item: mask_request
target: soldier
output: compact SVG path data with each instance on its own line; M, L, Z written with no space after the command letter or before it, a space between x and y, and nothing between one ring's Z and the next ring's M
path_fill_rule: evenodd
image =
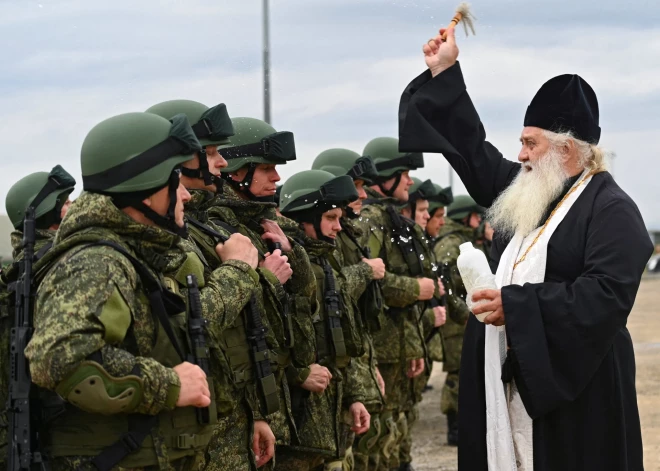
M217 470L248 471L262 466L273 457L275 438L266 419L277 410L270 411L260 398L261 392L258 387L269 378L256 378L257 368L250 354L251 346L249 330L245 328L253 321L250 301L252 292L248 290L239 290L232 301L239 304L237 309L225 310L227 328L222 331L219 338L215 338L211 351L215 353L214 357L226 359L227 363L224 371L217 373L231 378L229 382L216 382L216 397L219 404L225 403L233 405L225 416L220 418L208 450L207 470ZM180 113L185 114L203 148L192 160L183 164L181 182L192 196L185 206L191 241L199 247L200 255L206 264L206 272L222 266L231 266L238 263L220 256L216 248L224 245L201 229L205 227L229 239L245 236L227 233L225 229L208 221L207 205L220 193L223 181L220 177L220 171L228 165L218 151L218 145L229 145L229 137L235 133L225 105L221 104L211 108L197 102L186 100L172 100L155 105L146 111L168 118ZM278 269L291 270L284 256L271 255L268 262L279 262ZM280 407L277 392L273 386L272 395L274 409ZM259 273L251 271L252 275L259 281ZM261 285L255 292L260 299ZM236 269L242 269L240 262ZM190 250L196 250L195 245Z
M126 113L101 122L90 131L82 145L81 158L84 192L70 208L47 255L35 267L35 274L43 279L37 294L34 334L25 353L29 361L32 379L37 385L53 393L44 400L45 414L56 419L45 422L42 436L53 469L107 469L126 468L196 469L200 466L216 417L206 374L202 368L185 360L192 357L206 365L204 342L193 348L186 327L194 325L193 314L200 314L194 303L187 307L178 286L188 273L201 274L200 263L183 256L176 280L162 278L162 270L174 271L166 256L185 234L183 205L190 195L180 183L179 167L202 148L184 116L176 116L170 121L149 113ZM222 291L221 285L209 279L204 297ZM213 332L216 319L210 319L208 329ZM249 284L250 276L246 272L242 280ZM67 402L59 405L58 397ZM207 305L214 300L202 300Z
M447 214L450 220L444 224L434 245L434 253L443 273L443 278L447 284L449 314L447 322L442 328L443 337L445 345L443 368L447 373L441 399L441 412L447 416L448 430L447 440L449 445L458 446L458 406L459 372L461 354L465 325L469 316L469 310L465 302L466 292L456 265L457 258L460 252L459 247L463 242L473 242L475 229L479 226L483 209L475 203L473 199L466 195L458 195L447 209Z
M233 118L234 135L230 138L231 144L220 146L220 151L229 163L222 173L225 183L221 194L216 195L208 205L208 220L227 233L237 231L247 236L260 253L259 272L264 304L259 306L264 315L270 359L280 396L279 409L269 421L278 446L285 446L297 441L296 429L291 409L292 403L301 400L298 396L290 397L289 386L300 386L297 390L320 394L328 385L332 376L327 368L316 363L314 330L309 312L317 312L316 283L307 254L301 245L285 235L280 225L297 226L294 222L276 215L274 197L279 176L276 167L296 158L293 132L279 132L263 121L251 118ZM288 266L275 263L281 256L288 262Z
M302 241L310 259L316 280L319 312L308 312L314 322L318 362L330 369L333 379L322 395L309 395L296 412L296 422L301 444L281 450L279 469L286 470L310 471L325 463L326 471L342 471L350 431L360 435L370 428L370 415L360 401L364 396L361 388L354 390L342 385L357 383L348 377L362 372L358 369L347 369L351 360L364 354L363 330L355 304L376 274L367 262L356 269L345 272L335 253L337 235L341 230L340 220L343 208L358 197L352 178L346 175L338 177L321 170L307 170L294 175L285 183L282 191L281 212L300 224L300 230L290 232Z
M50 249L56 232L70 205L69 196L74 189L75 179L60 166L56 166L50 173L44 172L33 173L21 179L10 188L5 201L7 213L15 230L11 235L11 243L13 250L13 263L0 273L0 365L0 404L7 403L7 381L9 377L9 333L13 324L15 308L13 287L19 275L18 264L23 258L23 226L26 209L33 203L35 198L46 188L46 193L42 194L43 200L35 209L35 261L39 260ZM4 426L0 431L0 466L5 464L6 450L6 436L7 430ZM51 176L59 178L61 184L46 186Z
M384 260L386 267L386 274L382 282L384 300L387 307L381 329L374 334L374 342L380 371L385 382L386 393L384 411L380 419L384 425L379 445L381 456L378 469L387 470L399 467L399 443L406 434L407 422L405 411L410 380L423 372L426 353L417 302L431 300L436 289L436 284L433 279L420 276L423 271L418 254L412 251L410 234L396 208L408 200L408 189L412 183L408 173L412 170L423 167L423 156L419 154L402 154L398 152L398 140L391 138L376 138L367 144L362 154L372 156L378 173L373 185L366 190L369 204L362 209L360 224L365 234L362 244L368 246L373 256L378 256Z
M362 357L353 359L347 368L356 370L355 374L348 375L348 379L355 378L354 384L347 383L345 389L354 391L362 390L362 402L371 416L371 425L369 431L362 435L356 437L346 461L346 468L361 471L378 467L379 454L376 445L380 436L381 424L379 415L382 411L385 391L385 386L377 366L376 354L371 333L380 329L380 324L383 313L383 302L380 282L375 280L372 274L363 270L365 264L371 265L373 272L378 274L378 280L384 276L385 266L380 258L371 258L368 248L361 246L359 240L363 238L363 232L356 222L360 215L363 200L367 198L364 184L372 184L377 173L371 157L363 157L347 149L330 149L319 154L312 165L313 169L324 170L336 176L347 175L352 177L359 198L343 209L340 221L342 229L336 236L337 255L342 267L341 271L349 282L360 283L360 276L366 276L369 284L357 303L362 319L365 353Z
M445 294L443 284L438 282L439 277L438 268L425 231L430 218L428 209L430 204L430 199L438 197L437 191L430 180L423 181L413 177L413 184L409 190L409 198L407 204L402 207L401 212L410 231L414 246L423 266L423 271L420 276L425 276L436 280L437 287L433 297L428 302L420 303L422 330L426 348L425 368L423 374L411 380L408 390L407 404L405 409L408 423L407 435L402 438L399 454L401 464L399 470L408 471L413 469L411 464L412 428L418 417L418 405L422 398L422 394L429 379L434 361L443 361L443 355L442 340L439 328L446 322L446 313L442 296Z

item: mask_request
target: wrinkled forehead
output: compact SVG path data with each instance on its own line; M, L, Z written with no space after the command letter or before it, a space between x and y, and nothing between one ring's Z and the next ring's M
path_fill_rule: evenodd
M523 128L520 138L521 141L527 140L531 140L540 141L545 139L544 132L543 134L543 129L536 127L528 126Z

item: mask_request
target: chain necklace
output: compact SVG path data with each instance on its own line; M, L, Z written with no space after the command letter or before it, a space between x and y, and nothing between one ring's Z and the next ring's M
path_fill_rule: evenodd
M544 232L552 218L558 210L571 194L575 191L587 180L597 172L592 171L588 174L568 191L564 197L560 201L550 214L541 228L539 232L535 237L530 246L526 249L524 253L520 258L514 265L513 270L515 270L519 264L524 261L531 250L538 241Z

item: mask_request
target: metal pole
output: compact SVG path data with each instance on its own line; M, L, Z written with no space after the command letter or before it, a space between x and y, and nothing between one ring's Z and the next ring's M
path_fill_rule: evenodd
M270 93L270 57L269 34L269 0L262 0L263 8L263 76L264 98L264 121L270 124L271 120Z
M449 186L452 190L453 192L453 168L448 163L449 175Z

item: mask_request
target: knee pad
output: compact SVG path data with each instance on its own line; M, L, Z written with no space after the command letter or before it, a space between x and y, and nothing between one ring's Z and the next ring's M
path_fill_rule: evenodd
M391 412L384 414L383 419L385 427L382 429L381 438L379 444L383 454L388 460L395 450L399 434L397 427L396 420Z
M326 471L343 471L344 469L343 465L343 461L339 460L334 460L336 461L326 462L324 465L323 470Z
M368 455L371 449L373 449L377 444L382 432L381 429L381 421L379 416L372 416L369 430L363 435L356 439L356 443L355 448L358 453Z
M406 415L404 412L400 412L397 419L396 423L396 427L398 432L397 437L396 444L399 445L403 439L408 433L408 424Z

